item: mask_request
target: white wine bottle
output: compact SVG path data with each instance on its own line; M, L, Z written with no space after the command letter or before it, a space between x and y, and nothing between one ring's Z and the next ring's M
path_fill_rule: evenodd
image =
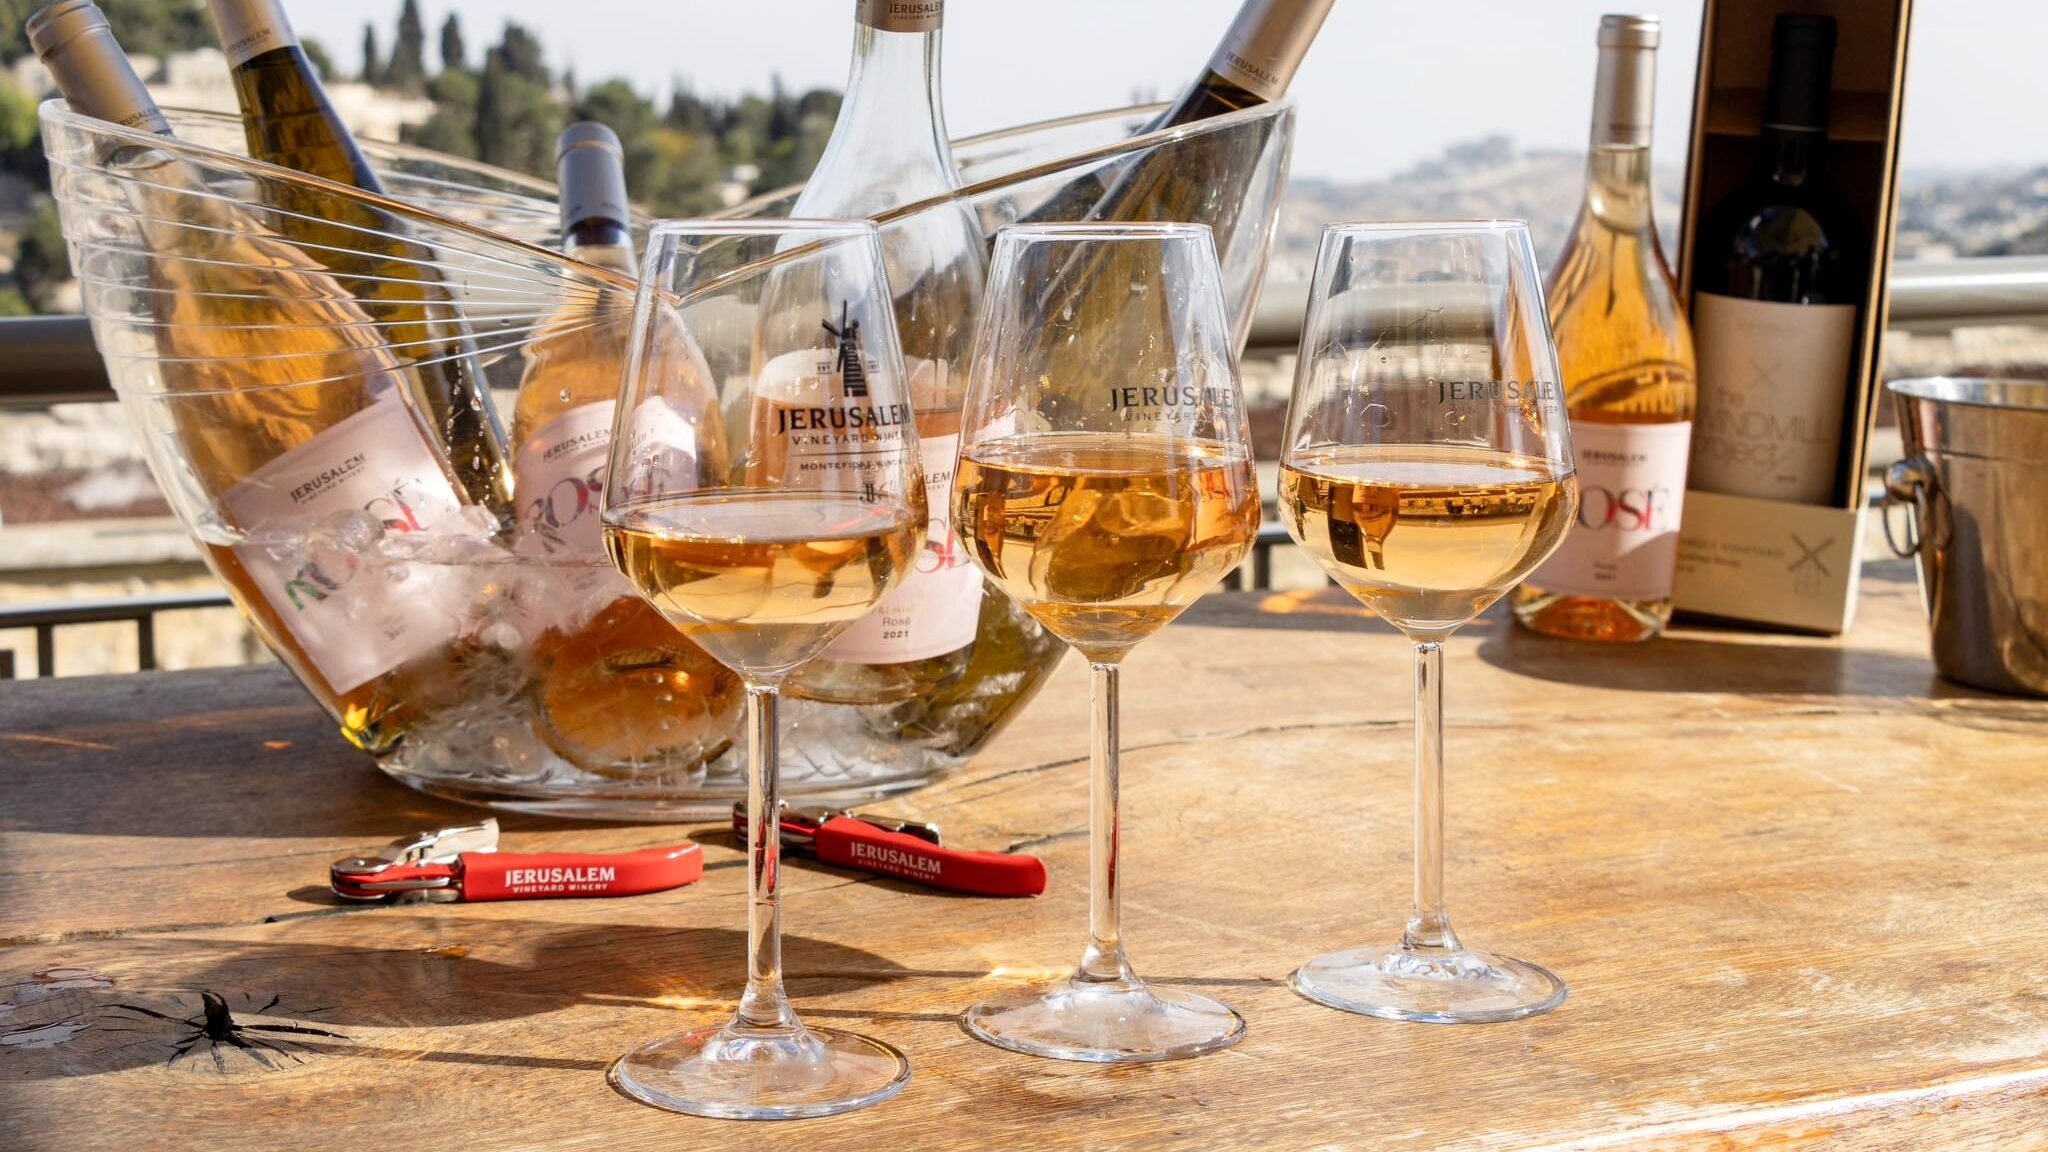
M421 684L444 681L459 619L436 599L437 573L417 570L399 578L378 565L375 540L430 530L465 504L461 488L409 386L409 372L348 293L292 242L273 233L169 151L136 142L120 144L98 160L107 175L92 196L126 198L118 210L135 233L105 237L88 226L79 248L81 278L93 300L147 314L144 324L107 320L97 333L112 366L139 360L151 368L147 391L127 398L155 443L151 462L173 502L200 507L187 521L223 530L206 544L206 557L255 628L341 722L345 736L373 752L395 745L422 699ZM74 112L169 137L170 130L91 0L59 0L30 17L26 34ZM132 277L138 260L147 280Z
M1828 181L1826 146L1836 27L1832 16L1786 13L1774 20L1769 83L1752 177L1705 214L1695 246L1692 313L1701 373L1699 426L1694 445L1693 486L1703 491L1802 503L1852 503L1854 477L1842 476L1838 467L1849 381L1865 274L1859 254L1863 232Z
M283 214L277 227L321 254L330 271L353 292L373 319L390 327L390 342L412 365L419 396L444 438L450 458L472 500L503 511L509 499L511 477L501 428L481 366L453 296L436 267L432 250L404 237L405 227L396 217L355 200L277 183L269 187ZM209 7L230 66L251 156L381 196L385 189L330 102L279 0L209 0Z
M1571 420L1580 496L1576 525L1553 554L1513 593L1516 618L1538 632L1587 640L1638 641L1658 635L1669 622L1696 390L1692 342L1652 217L1650 154L1658 25L1655 17L1612 15L1602 18L1585 201L1544 289Z
M516 545L550 585L535 600L550 619L536 643L538 730L551 749L579 767L604 776L684 776L725 751L739 727L745 692L739 678L679 633L628 585L606 559L600 514L618 390L632 336L632 306L617 294L594 294L567 302L543 323L531 347L513 411ZM557 172L564 253L629 276L636 275L621 144L603 124L578 121L557 139ZM691 458L672 463L722 476L726 465L717 400L710 373L670 311L656 303L656 332L649 340L671 407L663 414L693 433L671 439L692 445Z
M1285 93L1336 0L1245 0L1202 72L1174 102L1140 131L1150 133L1277 100ZM1189 205L1208 193L1209 185L1199 178L1200 151L1184 147L1172 155L1170 164L1106 165L1067 183L1024 217L1033 223L1084 220L1182 220Z
M972 207L961 202L888 223L882 230L883 253L920 437L930 516L924 548L909 574L869 617L852 626L790 680L792 694L834 702L868 704L907 699L957 680L969 666L981 611L984 583L955 540L948 513L964 383L957 375L968 350L974 312L985 279L985 238ZM791 212L801 217L867 217L952 190L960 185L940 107L940 64L943 0L857 0L854 56L844 102L821 159Z

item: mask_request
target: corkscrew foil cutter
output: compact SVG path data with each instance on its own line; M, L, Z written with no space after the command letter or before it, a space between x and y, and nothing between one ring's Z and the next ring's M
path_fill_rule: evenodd
M1047 880L1046 866L1039 858L1020 854L965 850L942 845L937 825L839 810L784 807L778 824L783 845L807 852L826 864L884 875L936 888L987 896L1036 896L1044 890ZM733 804L732 830L744 843L748 822L745 802Z
M347 857L330 865L330 886L343 899L366 901L436 902L631 895L674 888L698 880L703 872L702 851L694 842L623 853L505 853L497 851L499 826L494 818L476 824L424 831L393 840L373 856Z

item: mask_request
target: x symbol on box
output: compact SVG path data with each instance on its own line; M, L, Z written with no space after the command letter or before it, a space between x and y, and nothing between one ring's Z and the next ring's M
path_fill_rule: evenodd
M1831 575L1820 554L1832 546L1835 542L1833 538L1829 538L1817 546L1810 546L1796 534L1789 534L1796 548L1800 550L1801 556L1788 565L1788 571L1797 571L1809 564L1823 576Z
M1758 390L1776 391L1774 376L1780 365L1776 362L1765 363L1752 358L1751 362L1753 374L1750 388Z

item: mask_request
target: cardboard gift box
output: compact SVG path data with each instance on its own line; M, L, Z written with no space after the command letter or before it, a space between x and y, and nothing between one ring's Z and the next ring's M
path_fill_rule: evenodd
M1754 624L1826 633L1845 632L1853 616L1862 555L1863 475L1882 363L1880 347L1887 307L1911 0L1705 0L1679 251L1679 292L1691 311L1699 268L1702 215L1750 178L1762 125L1775 17L1788 12L1832 15L1837 27L1824 162L1830 183L1857 221L1868 250L1860 255L1868 276L1857 310L1845 390L1834 497L1825 503L1797 503L1703 491L1689 484L1685 498L1675 595L1679 611Z

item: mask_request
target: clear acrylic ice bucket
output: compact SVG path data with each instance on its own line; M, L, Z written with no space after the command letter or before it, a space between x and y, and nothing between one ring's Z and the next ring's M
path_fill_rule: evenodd
M619 275L560 255L552 185L516 174L406 146L364 143L390 194L387 200L247 158L239 119L170 109L171 141L73 114L53 100L40 113L54 188L97 342L118 395L166 498L259 635L387 775L428 793L507 809L613 819L715 818L742 795L738 709L717 693L650 720L680 731L657 758L563 741L551 720L562 637L611 604L617 578L602 562L557 560L516 546L503 515L465 493L447 448L449 417L403 385L430 365L461 356L479 366L508 414L526 349L563 308L629 312L635 286ZM1294 109L1284 101L1160 132L1136 136L1157 106L1079 116L970 138L955 145L965 185L955 194L878 216L884 232L924 213L971 207L988 233L1027 214L1059 219L1075 187L1102 188L1118 173L1185 182L1140 204L1214 228L1239 347L1248 332L1287 170ZM792 802L850 804L925 785L963 764L1028 702L1065 650L999 594L985 590L974 654L960 679L914 699L865 706L790 699L782 752L783 792ZM253 499L247 481L306 418L336 424L339 412L371 453L353 453ZM345 463L394 450L414 466L401 506L359 499L344 513L293 517L294 494L353 483ZM401 324L360 300L415 281L438 284L425 308L439 325ZM794 189L740 204L735 215L786 215ZM309 594L321 596L322 627L284 615Z

